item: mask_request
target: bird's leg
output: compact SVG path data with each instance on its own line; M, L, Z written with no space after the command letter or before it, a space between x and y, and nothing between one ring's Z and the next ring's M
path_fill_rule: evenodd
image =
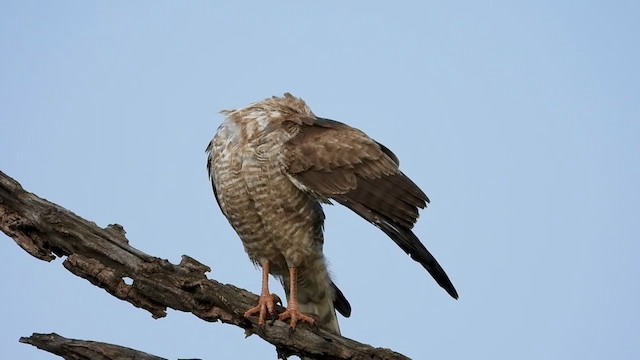
M268 313L274 320L276 315L275 305L278 301L277 296L269 293L268 281L269 271L269 262L265 260L262 264L262 279L261 294L259 300L258 305L248 310L244 314L244 318L258 314L258 325L262 327L265 325L266 318Z
M309 323L310 325L314 325L315 321L312 317L305 314L300 311L297 296L297 285L298 281L297 276L297 268L291 266L289 269L290 276L289 283L289 296L287 304L287 308L284 312L280 314L279 319L282 321L290 320L289 324L291 329L295 329L296 325L300 321Z

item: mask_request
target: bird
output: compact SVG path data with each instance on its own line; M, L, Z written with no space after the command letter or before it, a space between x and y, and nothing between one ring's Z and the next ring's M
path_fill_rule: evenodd
M299 322L314 325L336 334L340 334L336 311L346 317L350 316L351 306L340 289L332 281L323 252L323 229L325 216L321 205L338 203L348 208L381 230L414 260L424 267L440 286L454 299L458 299L458 293L445 271L412 231L419 215L418 210L426 207L430 200L420 188L399 169L399 160L393 152L358 129L337 121L316 116L302 99L287 93L280 97L274 96L238 109L222 111L224 119L207 147L207 167L215 198L222 212L238 235L251 261L262 270L262 284L258 304L243 314L247 318L258 315L258 325L263 327L269 318L287 321L293 330ZM280 280L286 294L287 307L279 316L275 313L279 297L270 293L269 274Z

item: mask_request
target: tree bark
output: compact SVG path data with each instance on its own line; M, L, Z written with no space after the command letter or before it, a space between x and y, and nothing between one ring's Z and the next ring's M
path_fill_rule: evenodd
M120 346L99 342L70 339L61 336L55 333L47 334L38 334L34 333L32 336L20 338L20 342L32 345L38 348L60 356L68 360L108 360L125 359L148 360L166 360L166 359L136 350Z
M175 265L166 260L151 256L129 245L122 226L114 224L103 229L63 208L24 190L19 183L0 171L0 229L31 255L41 260L50 261L58 257L66 257L62 265L72 273L87 280L118 298L150 312L155 319L166 316L167 307L193 314L206 321L213 322L218 321L244 328L247 335L256 334L275 346L279 358L296 355L319 359L409 359L388 349L377 348L318 329L302 326L291 332L287 324L278 320L262 328L258 326L255 317L244 318L243 313L258 302L258 296L243 289L208 279L205 275L211 268L184 254L179 265ZM82 359L68 352L69 346L56 345L54 353L69 359ZM61 344L71 340L52 335L37 335L52 338L48 343ZM36 345L37 340L23 340L46 350L51 350ZM113 345L90 342L83 342L94 344L117 347ZM133 280L131 284L124 283L126 278Z

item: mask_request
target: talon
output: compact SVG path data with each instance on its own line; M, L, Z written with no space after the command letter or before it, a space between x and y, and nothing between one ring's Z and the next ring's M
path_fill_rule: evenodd
M268 294L266 295L261 295L259 300L258 305L248 310L244 313L244 317L247 318L251 316L258 315L258 324L260 327L264 327L268 313L272 317L270 318L275 318L277 314L276 313L275 307L277 296L272 294Z
M315 325L315 319L310 316L305 314L301 311L299 307L297 295L298 277L297 269L294 267L290 267L289 270L290 281L289 298L287 304L287 308L279 317L280 321L285 321L290 318L289 324L290 330L294 330L296 327L299 321L305 322L311 325Z
M310 316L303 313L296 307L290 307L281 314L280 314L279 318L281 321L285 321L290 318L289 325L291 330L294 330L296 327L298 322L305 322L312 326L315 325L315 319Z
M258 305L248 310L244 314L245 318L258 314L258 324L260 327L264 327L267 314L274 318L276 317L276 303L280 303L281 301L277 295L269 293L268 283L269 267L269 261L264 261L262 265L262 285L261 296L260 294Z

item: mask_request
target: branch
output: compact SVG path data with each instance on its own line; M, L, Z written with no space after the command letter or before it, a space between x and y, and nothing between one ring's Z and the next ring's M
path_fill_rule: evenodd
M0 171L0 229L31 255L41 260L50 261L58 257L66 257L63 264L66 269L100 287L112 295L150 312L155 319L166 316L167 307L193 314L206 321L213 322L218 321L244 328L247 335L256 334L276 347L279 357L284 358L290 355L306 356L317 359L408 359L404 356L388 349L376 348L321 330L302 326L291 332L287 324L276 320L272 325L261 328L254 317L248 319L243 317L244 312L258 302L258 296L243 289L208 279L205 274L210 268L183 254L180 265L173 265L167 260L151 256L130 246L122 226L115 224L103 229L63 208L24 190L20 184ZM130 286L125 282L126 277L134 281Z
M166 360L166 359L136 350L120 346L99 342L71 339L66 338L54 333L50 334L38 334L34 333L32 336L20 338L20 342L32 345L40 349L63 357L68 360L101 359L99 360L124 359L149 360Z

